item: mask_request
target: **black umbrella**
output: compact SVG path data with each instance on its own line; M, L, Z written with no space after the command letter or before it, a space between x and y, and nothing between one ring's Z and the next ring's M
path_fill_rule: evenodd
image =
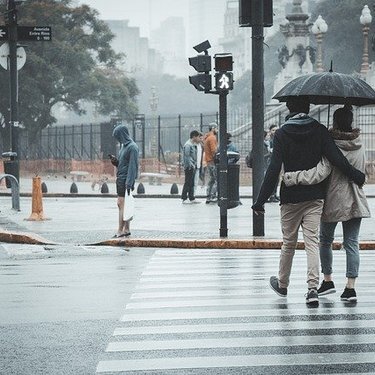
M316 73L310 74L298 77L287 84L273 97L281 102L286 102L288 98L298 96L305 97L313 104L349 104L359 106L375 104L375 91L365 81L358 77L346 74L329 71L330 72Z

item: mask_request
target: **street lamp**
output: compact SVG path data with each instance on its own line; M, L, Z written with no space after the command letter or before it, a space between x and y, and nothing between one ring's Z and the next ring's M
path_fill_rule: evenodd
M362 12L360 18L360 22L363 26L363 36L364 40L363 51L362 62L360 71L361 75L366 75L369 69L368 48L368 42L369 24L370 24L372 20L372 16L371 15L370 10L366 4L362 10Z
M319 15L315 22L313 24L312 29L311 29L316 38L317 44L317 52L316 67L316 71L318 72L322 72L324 71L323 67L322 58L322 45L323 35L327 32L328 28L328 26L325 20Z
M159 99L156 92L156 87L152 85L151 90L151 96L149 100L150 106L150 108L153 114L154 130L152 136L151 142L151 146L152 150L151 150L153 157L156 153L156 150L159 150L159 146L160 145L156 146L156 129L158 128L157 123L156 115L158 107ZM160 137L158 137L158 144L160 140ZM158 154L159 156L159 151Z

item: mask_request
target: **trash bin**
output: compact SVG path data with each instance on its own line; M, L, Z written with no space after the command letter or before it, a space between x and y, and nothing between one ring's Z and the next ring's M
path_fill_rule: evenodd
M240 154L238 152L228 151L227 154L228 161L227 186L227 208L229 209L234 208L240 205L239 188L239 184L240 166L238 162L240 158ZM218 179L217 183L218 191L218 196L220 196L220 184L219 177L220 179L219 166L219 159L220 155L218 152L215 159L217 166L217 173ZM218 200L218 204L220 207L220 200Z
M7 174L13 175L17 180L19 183L19 164L18 160L16 160L17 156L17 153L13 152L5 152L1 154L3 155L2 156L4 168L4 173ZM6 186L7 188L11 188L11 183L10 179L6 178Z

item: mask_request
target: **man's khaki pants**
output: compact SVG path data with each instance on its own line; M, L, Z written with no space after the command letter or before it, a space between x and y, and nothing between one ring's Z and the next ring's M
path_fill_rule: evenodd
M297 203L282 204L280 209L281 215L281 224L283 236L283 244L281 250L279 269L279 287L284 288L288 288L293 259L298 238L298 232L300 225L302 229L305 246L307 258L307 280L308 288L318 288L319 280L319 227L324 201L321 199Z

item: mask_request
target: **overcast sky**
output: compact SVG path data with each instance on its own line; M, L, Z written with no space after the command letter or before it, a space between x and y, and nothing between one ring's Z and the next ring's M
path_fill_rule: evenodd
M181 16L186 18L188 13L188 0L73 0L78 4L86 4L98 10L102 19L128 19L130 22L130 26L140 26L141 36L148 37L150 30L157 28L162 21L171 16Z

